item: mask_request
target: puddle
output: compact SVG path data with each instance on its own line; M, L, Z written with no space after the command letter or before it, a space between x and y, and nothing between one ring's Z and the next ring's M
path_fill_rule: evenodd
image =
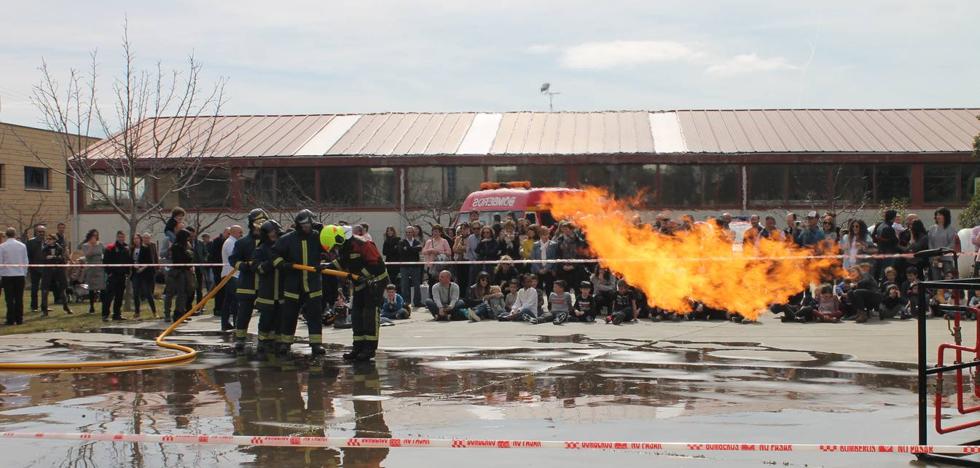
M754 343L724 343L615 341L593 342L581 335L539 337L540 343L574 343L582 347L535 349L418 348L382 352L376 365L352 366L341 361L336 344L323 359L300 355L261 363L253 356L235 356L215 338L221 333L181 333L178 338L205 342L200 358L190 365L126 372L63 374L0 374L0 430L68 432L135 432L177 434L222 434L384 437L393 432L403 436L608 440L676 440L798 442L911 443L914 436L915 375L910 365L851 361L846 355L773 349ZM600 452L458 452L446 450L317 449L313 450L261 447L228 447L51 442L29 444L0 441L5 451L4 466L250 466L284 468L315 466L440 466L464 463L477 466L585 464L657 464L733 466L785 465L889 466L910 461L907 456L878 455L843 459L814 454L733 454L679 457ZM80 353L83 358L106 358L87 347L61 342L30 354ZM100 332L152 340L160 330L106 328ZM108 354L146 355L152 344L124 345Z

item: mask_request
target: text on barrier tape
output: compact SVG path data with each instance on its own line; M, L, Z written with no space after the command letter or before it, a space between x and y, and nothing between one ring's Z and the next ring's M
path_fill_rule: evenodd
M481 439L385 438L356 438L328 437L218 435L188 435L85 433L1 432L0 439L62 440L195 445L225 445L316 448L397 448L505 449L619 450L626 451L731 452L814 452L847 454L862 453L915 454L922 453L949 454L980 454L980 445L822 444L716 443L619 441L557 441L535 440Z

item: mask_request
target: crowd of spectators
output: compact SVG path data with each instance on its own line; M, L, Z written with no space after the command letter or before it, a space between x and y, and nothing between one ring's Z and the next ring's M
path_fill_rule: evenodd
M437 320L489 320L563 323L567 321L603 321L616 324L649 320L726 320L752 322L741 315L691 301L689 310L669 311L650 306L643 291L629 284L620 276L590 263L560 262L590 258L586 235L567 221L550 227L531 225L526 219L506 217L484 225L475 211L454 229L433 225L429 239L423 239L421 226L408 226L403 239L393 226L385 230L384 253L388 262L424 262L424 266L391 267L390 299L404 305L396 309L424 308ZM694 227L698 223L711 222L729 233L733 242L758 243L764 238L819 249L822 254L841 254L844 274L809 286L782 304L774 304L768 309L786 322L826 322L907 319L915 313L917 284L920 279L956 278L957 272L952 255L923 258L914 253L942 248L960 252L959 238L948 209L935 209L929 226L915 214L902 215L894 210L885 211L881 220L869 227L861 218L839 221L834 213L787 213L780 224L775 217L753 215L737 220L727 213L717 218L699 222L688 214L675 219L662 212L647 227L668 236ZM940 305L980 305L980 297L968 298L950 291L938 290L928 298L932 315L943 315ZM980 247L980 226L973 231L972 242ZM533 263L511 263L514 259L529 260ZM976 319L972 311L965 312L966 317ZM454 264L450 261L468 261L468 264ZM634 223L644 225L638 216Z
M564 323L568 321L626 323L642 320L718 320L749 321L740 315L692 301L689 310L669 311L650 306L643 291L628 284L618 275L593 263L561 262L591 258L585 233L566 221L549 227L531 224L527 219L504 216L484 224L476 211L454 227L432 226L426 231L419 225L406 226L402 237L394 226L387 227L378 243L388 263L417 262L422 265L391 265L382 314L384 324L409 317L413 310L426 310L437 320L487 320ZM21 244L29 264L105 265L98 268L1 268L0 275L7 302L7 325L23 323L23 304L18 302L26 283L30 285L30 309L44 316L50 313L48 299L51 293L66 315L72 313L71 303L88 304L88 313L95 314L99 302L103 320L121 320L124 291L131 286L134 318L138 319L145 305L154 319L158 317L156 298L164 297L162 320L184 313L229 271L230 267L157 267L159 263L227 263L227 247L244 234L241 226L230 226L213 235L199 234L184 222L184 211L175 207L158 244L148 231L130 239L120 230L111 243L101 243L99 230L90 230L75 248L67 243L64 223L59 223L56 232L48 234L44 225L34 226L32 237L23 240L12 229L0 249L0 263L15 263ZM669 236L710 221L729 233L733 243L761 242L763 238L805 246L833 245L847 274L806 288L783 304L773 304L769 310L787 322L906 319L914 315L917 280L957 277L952 256L922 258L909 254L942 247L959 253L959 239L948 209L939 208L928 224L916 215L887 210L880 221L869 227L861 218L839 221L833 213L787 213L780 223L774 216L734 218L728 214L701 222L686 214L677 218L661 212L649 225L635 217L635 224ZM929 298L931 314L942 315L941 304L980 306L980 297L965 297L952 291L937 290ZM347 305L342 289L326 304L329 309L344 309ZM218 291L214 308L220 312L234 295ZM356 234L370 239L370 226L364 223L351 226ZM980 227L973 229L972 243L980 247Z

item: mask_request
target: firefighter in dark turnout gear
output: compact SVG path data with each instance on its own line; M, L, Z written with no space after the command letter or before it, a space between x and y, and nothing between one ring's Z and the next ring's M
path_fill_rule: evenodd
M274 220L268 220L260 226L260 242L253 255L253 259L258 286L255 302L255 307L259 312L257 352L262 359L267 352L275 352L275 344L278 338L279 317L281 316L282 294L282 272L273 266L272 262L275 256L272 249L282 232L280 224ZM244 341L236 342L236 350L244 350Z
M323 251L319 241L319 233L314 222L312 213L308 210L301 210L294 219L294 230L280 237L273 248L273 265L282 271L283 296L282 313L280 324L278 354L283 355L287 354L293 342L299 314L303 313L308 327L309 341L313 355L326 354L322 344L322 292L321 255ZM302 271L293 269L294 264L315 267L316 272Z
M348 226L324 226L321 241L324 248L336 249L337 256L333 263L336 267L357 277L351 277L354 290L350 313L353 335L352 350L342 356L345 360L368 361L374 358L378 346L380 327L380 307L382 303L384 289L388 282L388 276L385 263L379 250L373 242L363 237L353 235Z
M235 319L235 335L236 349L244 349L248 329L254 306L258 285L258 279L255 272L254 252L260 241L259 235L261 225L270 218L262 208L254 208L248 215L248 234L236 241L232 253L229 258L229 263L239 271L235 291L237 302L239 307Z

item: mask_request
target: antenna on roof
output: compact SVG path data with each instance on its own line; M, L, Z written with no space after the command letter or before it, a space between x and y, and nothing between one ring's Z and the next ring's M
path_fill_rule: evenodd
M541 85L540 89L540 93L548 96L549 102L549 111L553 112L553 96L562 93L556 92L551 91L551 86L549 82L546 82Z

